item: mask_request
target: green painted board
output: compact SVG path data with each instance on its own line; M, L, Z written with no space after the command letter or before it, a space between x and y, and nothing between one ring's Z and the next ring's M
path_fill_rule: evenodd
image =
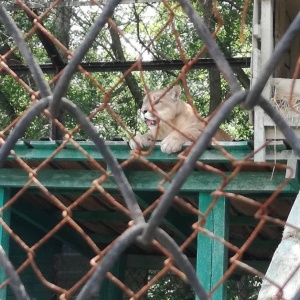
M72 212L72 217L74 220L83 221L92 221L111 222L127 222L131 219L123 213L121 212L111 211L76 211L76 210ZM59 213L55 213L56 215L61 217L61 212Z
M59 189L66 190L70 189L74 193L80 190L85 190L92 186L93 180L101 177L101 173L94 170L62 170L46 169L39 172L37 178L47 189ZM275 172L272 177L271 172L241 172L230 183L224 190L239 193L273 193L285 179L285 172ZM221 177L213 173L202 171L194 171L186 180L181 189L182 193L212 192L221 186L222 181ZM152 171L127 171L125 174L131 186L134 191L158 191L158 184L164 177ZM24 186L29 180L29 176L27 172L21 169L2 169L0 173L0 186L12 188L19 188ZM294 179L294 184L288 184L283 188L282 193L296 194L299 189L299 183ZM110 177L101 185L106 189L110 191L117 191L118 187L111 176ZM228 177L231 173L225 173ZM36 187L33 183L30 187ZM166 189L169 184L165 184Z
M222 277L227 268L228 260L227 248L221 243L202 233L198 233L198 244L196 264L196 272L206 291L210 292L211 290ZM225 198L221 197L215 205L211 212L209 214L206 221L205 228L211 231L217 236L227 240L228 238L228 204ZM203 213L208 208L213 198L207 193L201 193L199 196L199 208ZM225 300L226 294L225 284L222 284L212 295L212 300Z
M4 227L0 226L0 242L1 246L5 252L6 255L9 256L9 239L10 241L9 234L2 228ZM10 197L10 190L6 188L0 187L0 207L2 207ZM12 209L8 208L2 213L2 217L5 223L9 226L10 224L10 218L11 210ZM6 299L7 291L7 287L5 287L0 290L0 299ZM0 283L4 282L7 278L5 273L1 267L0 269Z
M25 160L43 160L50 156L61 144L53 141L49 142L34 141L28 142L20 142L15 145L14 150L18 156ZM57 153L53 159L54 161L65 160L75 161L79 160L83 161L87 160L86 156L81 153L71 144L67 144L59 153ZM118 160L127 160L130 156L130 149L126 142L119 142L117 143L108 143L109 149L116 158ZM155 146L152 152L147 157L150 161L163 162L178 162L178 154L176 153L168 154L162 153L159 146ZM224 162L228 162L228 158L221 152L214 147L211 147L210 149L204 152L200 159L202 161ZM231 155L237 159L241 159L250 153L251 149L244 143L236 143L230 146L227 146L227 150L231 153ZM103 161L103 157L92 142L78 142L78 145L87 152L90 156L99 161ZM12 157L8 158L12 160Z
M18 156L25 160L42 160L47 158L61 145L61 141L18 141L14 148L14 150ZM236 159L241 159L248 155L253 151L248 142L242 141L236 141L234 142L222 142L222 147L228 151L230 155ZM85 161L88 159L76 149L73 145L69 143L58 153L54 156L53 161L58 161L62 160L67 161ZM130 156L130 148L126 142L105 142L116 159L122 161L128 159ZM225 163L229 163L228 158L220 151L219 151L215 145L210 145L206 151L202 155L199 160L204 162ZM170 154L162 153L159 145L156 145L150 155L147 155L147 159L153 162L178 162L178 153ZM78 142L76 143L90 155L90 156L99 161L104 161L102 154L98 151L93 142L86 141L82 142ZM275 149L277 161L283 157L279 154L287 148L283 145L277 145L276 148L270 146L267 149L267 153L271 154L270 158ZM11 155L8 159L14 159Z

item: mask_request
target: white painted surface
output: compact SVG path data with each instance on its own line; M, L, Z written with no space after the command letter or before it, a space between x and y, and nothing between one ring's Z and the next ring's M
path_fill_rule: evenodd
M300 192L299 192L288 218L287 223L296 227L295 229L290 226L285 226L282 240L275 252L265 277L268 278L283 288L283 299L289 300L293 298L300 286L300 220L299 216L300 208ZM265 279L263 283L257 300L276 300L279 292L278 288Z

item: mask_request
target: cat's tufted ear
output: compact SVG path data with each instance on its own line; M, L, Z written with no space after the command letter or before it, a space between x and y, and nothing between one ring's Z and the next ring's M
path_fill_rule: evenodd
M181 94L181 87L179 85L175 85L174 88L173 86L171 90L170 88L170 91L166 94L168 95L173 99L171 100L177 101L179 98Z

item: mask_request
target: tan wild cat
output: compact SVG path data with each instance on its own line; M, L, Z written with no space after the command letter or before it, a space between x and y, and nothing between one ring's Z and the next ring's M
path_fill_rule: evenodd
M161 148L162 152L169 153L180 151L184 143L190 140L196 140L204 129L205 127L205 123L199 120L195 114L192 107L187 103L180 99L181 91L180 86L175 86L166 93L167 89L163 89L151 91L144 97L141 109L141 116L149 128L149 131L142 135L138 135L131 139L129 143L131 149L137 149L140 147L147 147L153 144L156 135L156 140L161 140ZM220 129L219 129L213 137L220 141L233 140L227 133ZM165 121L166 121L175 126L180 132L168 125ZM180 131L188 137L183 136Z

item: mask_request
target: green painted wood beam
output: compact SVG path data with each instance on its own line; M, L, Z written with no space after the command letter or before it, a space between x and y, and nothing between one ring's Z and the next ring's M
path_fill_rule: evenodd
M119 235L115 234L107 234L103 233L99 234L99 233L97 234L90 234L90 238L97 244L105 244L105 245L109 244L115 240L115 239L119 237Z
M276 248L279 244L281 240L269 240L255 239L249 246L247 249L250 250L260 249L269 250L275 250ZM232 239L228 240L234 245L238 247L241 247L246 241L247 240Z
M259 222L259 220L254 218L254 216L230 216L229 223L230 226L256 226ZM273 222L267 221L264 226L273 227L282 227L282 226Z
M227 269L228 261L228 253L227 249L223 244L200 232L198 235L198 246L196 266L196 271L199 278L208 293L212 289L222 277ZM212 232L217 236L222 238L228 241L228 202L224 197L220 197L207 217L206 223L204 227ZM212 201L212 197L207 193L201 193L199 196L199 208L202 212L206 211ZM221 300L226 299L226 285L222 283L212 295L212 300Z
M5 252L6 256L10 257L9 256L9 243L10 237L8 233L4 230L2 226L0 226L0 244L3 249ZM6 188L0 187L0 207L2 207L10 198L10 190ZM11 210L12 209L8 208L2 212L2 216L1 216L4 222L10 227ZM0 299L6 299L7 291L7 285L0 290ZM7 278L6 274L5 273L1 267L0 270L0 283L3 283Z
M14 148L14 150L18 156L25 160L43 160L47 158L58 148L61 143L60 141L18 141ZM234 142L219 142L235 159L241 159L253 152L252 148L247 141L238 141ZM64 149L57 154L53 159L53 161L87 161L86 157L78 151L75 148L72 144L67 144ZM107 142L107 144L117 160L127 160L130 156L130 148L126 142ZM204 162L225 163L229 163L228 159L213 145L210 145L199 160ZM151 161L156 162L177 162L178 158L177 154L166 154L161 152L159 145L156 145L151 153L147 158ZM287 160L286 147L283 143L279 145L267 147L267 160L274 160L275 152L277 162ZM96 148L93 142L86 141L82 142L76 142L93 158L99 161L104 161L102 155ZM10 155L9 159L14 159Z
M114 211L72 211L72 218L77 221L91 221L112 222L126 222L130 221L130 218L123 213Z
M130 268L148 270L159 270L163 268L164 266L164 262L167 258L166 256L158 255L146 255L130 254L126 254L127 262L127 267ZM188 258L190 262L194 267L196 265L196 261L195 257L188 257ZM176 266L176 262L174 262L175 264Z
M265 274L269 266L270 262L270 261L249 260L248 260L242 260L242 262L254 268L264 274ZM251 275L253 274L249 274L249 272L242 268L238 267L234 272L233 274L236 275Z
M50 189L73 190L73 193L87 189L91 186L93 181L101 176L100 172L93 170L62 170L46 169L39 172L37 178L46 188ZM272 177L270 172L241 172L224 190L236 193L273 193L285 179L285 172L275 172ZM194 171L187 179L181 189L181 193L209 192L213 191L220 187L223 178L215 174L203 171ZM158 183L162 180L162 176L152 171L127 171L126 175L130 184L134 191L157 191ZM24 186L29 179L28 173L22 169L10 169L6 168L1 170L0 175L0 186L12 188L19 188ZM111 176L102 184L103 188L111 191L118 190L117 186ZM299 185L298 181L294 180L294 185L288 184L283 188L282 193L296 194L299 191L294 187ZM231 173L225 173L228 177ZM33 183L31 187L36 187ZM168 187L167 183L164 187Z

